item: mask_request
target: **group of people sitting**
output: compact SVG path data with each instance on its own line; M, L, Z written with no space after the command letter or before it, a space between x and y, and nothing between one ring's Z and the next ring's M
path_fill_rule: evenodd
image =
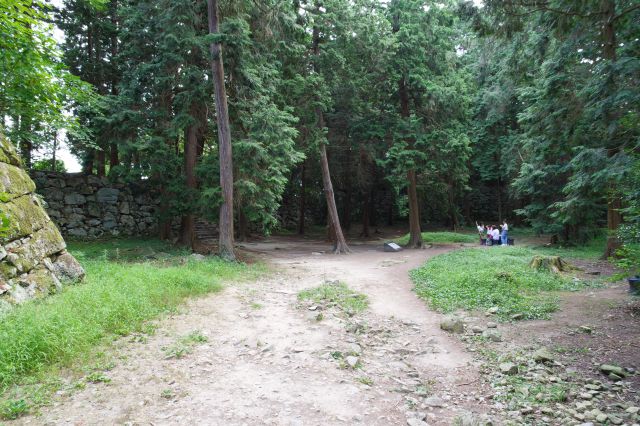
M484 224L478 225L477 221L476 224L480 238L480 243L483 245L490 245L488 246L500 245L505 246L509 244L508 233L508 225L505 219L502 225L498 226L493 225L489 225L485 226Z

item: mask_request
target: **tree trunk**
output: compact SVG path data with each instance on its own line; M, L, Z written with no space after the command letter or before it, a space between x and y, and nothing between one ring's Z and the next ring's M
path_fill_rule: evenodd
M502 212L503 208L502 197L502 182L500 178L498 178L497 198L498 218L498 223L502 223L503 219L503 215Z
M306 160L301 164L300 181L299 209L298 216L298 235L304 235L305 229L305 221L306 199L306 188L305 184L306 172Z
M353 188L351 175L352 173L352 155L351 150L349 147L347 150L346 168L345 168L347 172L345 176L345 197L343 205L343 223L344 229L348 232L351 228L351 216L352 200Z
M360 236L364 238L370 238L370 216L371 206L372 192L369 188L363 192L364 198L363 196L362 219L362 231Z
M165 217L159 221L159 238L162 240L170 240L172 236L172 232L171 221ZM159 207L160 214L164 213L166 216L166 212L168 212L168 206L166 201L161 201ZM165 194L166 192L163 187L161 190L161 194Z
M341 228L337 207L335 201L335 197L331 179L326 147L325 143L321 143L320 148L320 158L323 184L327 205L328 214L329 218L328 223L332 233L335 237L333 251L334 254L345 254L350 252L349 248ZM316 59L319 55L319 47L320 39L318 26L314 26L312 37L312 52ZM325 127L323 112L320 107L315 107L318 129L323 132ZM316 12L320 14L320 7L316 1ZM317 73L315 60L313 66Z
M193 191L197 190L197 183L195 174L195 170L197 161L197 123L188 127L185 133L184 166L185 170L185 183L190 196ZM187 246L193 249L195 241L195 217L191 211L182 217L179 244Z
M238 241L243 242L247 240L248 236L248 222L243 210L239 206L237 207L238 213Z
M55 172L57 169L56 165L57 157L56 159L58 144L58 132L54 131L53 145L52 148L52 166L51 170Z
M407 171L407 177L409 184L408 192L409 204L410 237L406 247L411 248L420 248L423 246L423 242L421 233L419 209L417 193L417 183L416 174L414 170Z
M93 174L94 158L95 152L93 149L89 149L86 156L83 166L83 172L88 175Z
M450 215L452 223L454 233L459 227L459 222L458 217L455 200L454 185L450 184L448 187L448 196Z
M322 178L326 199L329 217L329 224L333 234L335 237L333 251L336 254L342 254L349 253L350 250L347 244L340 225L340 221L334 195L330 174L328 161L326 151L326 147L323 143L320 148L320 156L322 172Z
M113 168L119 165L119 157L118 148L117 144L114 143L110 145L110 156L109 161L110 169L110 173Z
M32 130L31 119L24 116L20 116L19 121L20 141L19 145L20 149L20 153L26 167L26 168L30 168L32 165L32 158L33 144L31 140Z
M419 205L417 191L417 181L415 169L412 169L407 172L408 186L410 234L409 241L406 246L408 248L421 248L423 244L420 225L420 220ZM407 118L410 116L408 91L407 90L405 78L403 76L399 83L399 92L401 112L402 117Z
M601 5L601 10L603 14L603 25L602 29L603 47L603 55L604 59L610 62L611 72L609 86L609 97L615 92L615 77L613 69L613 65L617 59L616 48L616 37L614 25L614 19L616 11L616 4L615 0L602 0ZM607 207L607 223L608 235L606 248L602 258L606 259L615 255L617 249L622 245L616 233L619 226L622 222L622 217L620 210L622 203L620 195L614 182L610 182ZM611 128L610 124L616 120L618 115L615 111L610 111L605 114L605 128ZM610 156L615 156L618 152L618 148L613 149L614 143L609 143L608 150ZM610 135L611 141L616 135Z
M105 175L105 153L102 149L97 152L96 159L96 172L97 176L102 177L106 176Z
M219 232L219 253L222 258L229 260L235 260L234 242L233 203L233 170L231 136L229 122L227 102L224 83L224 71L222 57L222 47L218 41L210 44L212 74L214 86L219 145L220 180L223 203L220 207ZM208 0L208 21L210 34L219 34L218 7L217 0Z

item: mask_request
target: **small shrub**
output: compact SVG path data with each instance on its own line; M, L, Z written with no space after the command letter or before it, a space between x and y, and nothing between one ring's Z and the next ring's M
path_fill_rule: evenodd
M16 400L10 400L3 402L0 406L0 417L4 420L14 420L23 415L27 413L29 408L27 402L23 399Z

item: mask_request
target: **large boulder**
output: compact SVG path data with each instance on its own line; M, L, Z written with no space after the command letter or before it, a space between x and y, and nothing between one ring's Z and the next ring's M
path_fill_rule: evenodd
M20 159L12 145L0 134L0 217L8 220L8 226L4 226L0 233L0 317L12 306L39 297L57 292L62 288L62 284L82 280L84 271L79 263L66 250L66 245L59 231L46 212L40 197L36 195L34 182L22 168ZM75 203L82 201L78 198Z

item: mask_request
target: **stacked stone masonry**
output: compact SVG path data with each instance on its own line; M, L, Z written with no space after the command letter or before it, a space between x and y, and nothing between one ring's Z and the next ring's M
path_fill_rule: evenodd
M47 172L33 172L32 176L37 186L37 191L45 200L48 214L57 225L63 235L78 238L89 238L105 236L132 235L151 235L157 233L157 223L155 212L158 201L151 194L144 182L136 184L111 183L107 178L90 175Z
M0 135L0 218L3 222L0 231L0 316L15 304L59 291L65 283L79 281L84 277L84 271L80 264L66 250L66 245L58 229L47 214L40 196L35 193L35 184L29 176L21 167L21 161L10 142Z

